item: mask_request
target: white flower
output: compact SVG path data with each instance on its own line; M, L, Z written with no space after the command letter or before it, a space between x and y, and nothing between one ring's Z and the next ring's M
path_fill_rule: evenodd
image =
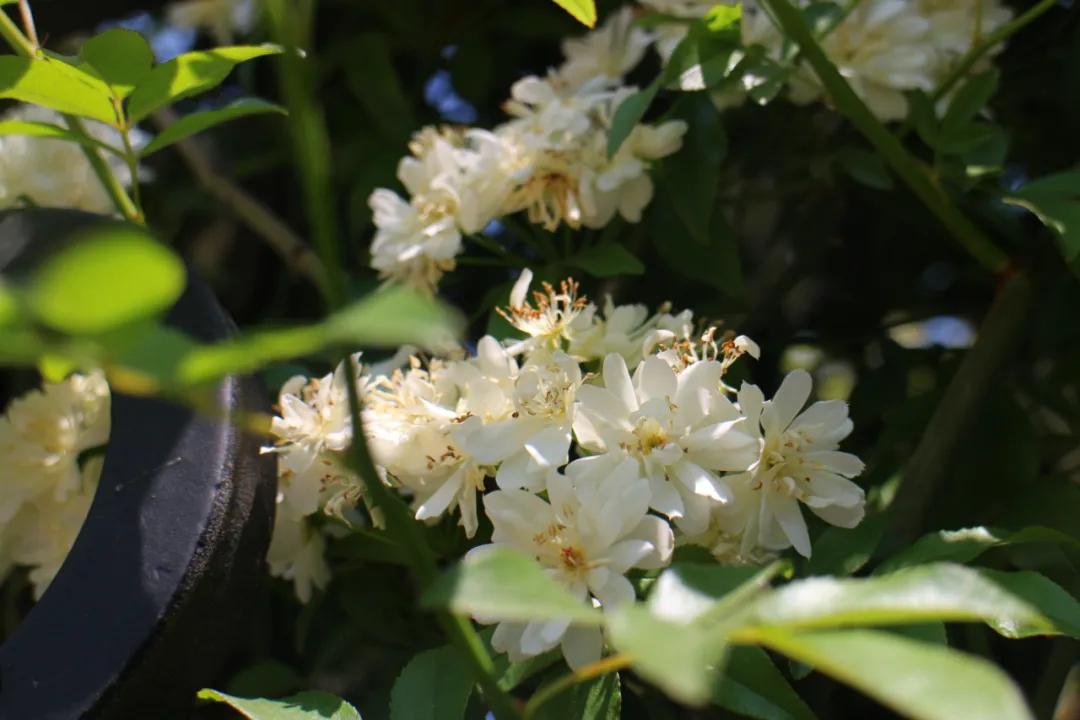
M594 601L607 611L634 600L636 593L624 574L631 568L656 569L669 563L674 543L671 528L661 519L647 514L649 489L632 462L624 462L594 487L573 487L564 476L553 474L548 483L549 502L524 490L499 490L484 496L485 510L493 525L492 545L476 547L470 554L483 554L495 545L511 546L534 557L551 577L583 602ZM512 661L519 661L559 646L572 669L600 659L603 641L599 629L571 626L568 620L499 623L491 644L498 651L508 653ZM477 618L488 623L498 621L498 617Z
M549 283L542 283L543 291L533 291L531 303L527 297L533 276L532 270L525 268L512 288L509 298L509 305L505 310L497 308L497 312L515 328L530 337L526 340L511 346L511 353L516 353L542 348L552 350L561 348L563 342L570 338L571 328L588 305L587 298L578 295L579 284L571 278L562 281L557 289Z
M652 196L652 184L646 172L651 162L678 150L687 125L680 121L669 121L657 127L637 125L614 158L607 157L608 133L616 107L635 90L631 87L610 88L602 76L575 87L567 87L557 75L546 79L527 77L514 84L511 99L504 107L515 119L496 130L507 148L513 187L504 209L508 213L526 209L529 220L553 231L563 222L572 227L600 228L607 224L617 212L630 222L637 222Z
M862 489L848 479L861 473L864 465L855 455L838 451L839 443L853 430L846 403L840 401L819 401L800 413L811 392L811 378L804 370L796 370L786 376L773 401L766 402L757 386L745 384L739 392L739 403L750 424L749 430L759 435L760 457L747 472L727 478L729 485L736 489L737 501L720 511L731 534L742 534L742 554L749 557L757 546L769 550L780 550L793 546L803 556L810 557L811 548L806 524L799 508L800 502L828 523L847 528L856 526L864 516L865 495Z
M945 72L958 60L971 49L973 43L990 35L1012 19L1013 11L998 0L916 0L919 11L930 22L929 41L938 53L939 72ZM999 43L989 50L988 56L1001 52L1005 44ZM985 59L972 70L977 72L988 63Z
M172 4L168 9L167 21L176 26L208 30L219 44L224 45L231 43L236 35L246 35L252 33L257 17L257 6L255 0L186 0Z
M101 214L114 214L116 209L79 145L65 140L28 136L9 135L0 137L0 209L15 207L28 203L36 206L78 209ZM4 119L45 123L63 127L65 123L57 112L36 106L20 105L4 115ZM85 121L88 133L95 139L115 147L121 147L119 132L97 122ZM125 161L114 153L102 153L111 171L125 187L131 185L131 174ZM149 142L146 134L137 131L133 133L133 143L139 148Z
M13 401L0 422L0 581L12 565L28 566L35 597L40 597L61 566L82 526L97 488L104 457L99 453L87 455L87 451L99 450L107 441L110 427L110 392L101 372L86 374L75 374L58 383L50 383Z
M330 579L330 570L324 557L325 541L321 532L305 521L293 519L279 512L276 517L267 558L271 574L293 582L295 595L304 604L310 600L314 588L324 588Z
M598 29L581 36L564 40L561 47L566 60L558 70L559 77L570 86L578 86L600 76L616 83L640 62L652 39L650 34L634 23L634 12L630 6L623 6L609 17Z
M443 273L453 269L456 255L461 251L462 234L478 233L497 215L509 190L503 167L506 155L500 139L491 133L475 130L464 133L427 128L416 134L409 146L413 154L400 160L397 176L410 194L408 202L388 189L375 189L369 200L377 231L371 247L372 265L383 276L431 293Z
M596 455L573 461L565 471L578 485L594 482L630 457L637 463L641 476L649 480L651 507L676 521L682 531L693 534L705 530L713 505L731 502L731 491L721 473L746 470L756 457L757 444L744 428L744 418L721 391L722 368L720 363L710 359L694 363L677 374L665 360L655 356L644 359L632 378L622 357L613 353L605 358L603 369L604 387L584 384L579 390L573 430L581 448Z

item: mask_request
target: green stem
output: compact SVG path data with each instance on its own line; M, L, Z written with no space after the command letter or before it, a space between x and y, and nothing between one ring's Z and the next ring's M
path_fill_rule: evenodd
M89 142L79 144L83 152L106 192L119 212L129 221L139 224L145 224L145 220L140 209L131 198L108 164L99 153ZM62 116L68 128L72 131L85 137L89 137L85 127L80 119L75 116L66 114ZM137 174L132 175L133 186L137 191ZM125 144L128 142L125 136Z
M801 14L788 0L766 0L781 28L798 45L803 56L813 69L836 106L866 138L889 165L965 250L990 271L1001 272L1008 264L1008 257L1000 250L962 213L954 206L946 193L935 181L929 172L873 114L836 69L813 36Z
M524 708L523 715L523 720L531 720L543 705L555 697L576 685L601 676L624 669L630 666L632 658L626 654L616 654L585 666L576 671L563 676L540 689L529 699Z
M283 0L266 0L265 10L275 37L286 50L281 58L279 76L282 93L289 109L289 119L295 160L299 171L314 247L327 271L324 292L326 304L331 308L341 307L346 298L346 275L342 268L341 246L338 234L331 179L331 148L323 113L315 95L316 82L309 63L305 62L303 47L312 45L311 31L315 4L310 0L299 3L288 3Z
M139 161L138 154L135 150L131 142L129 129L126 126L121 132L122 140L125 153L124 156L130 173L132 193L134 205L140 217L145 218L142 202L139 175Z
M353 429L353 440L350 444L350 460L354 470L360 475L373 508L380 508L384 514L387 530L404 549L417 584L422 589L428 587L438 574L435 558L425 541L416 522L405 505L380 479L364 438L362 404L355 380L359 375L359 368L353 355L346 355L347 389ZM468 619L439 610L435 616L451 643L460 650L482 690L489 707L499 720L515 720L521 716L512 698L498 686L494 664L483 642Z
M936 102L946 95L970 70L985 54L1033 21L1057 4L1057 0L1042 0L1022 14L1000 28L975 45L966 53L932 94L932 100Z
M16 54L25 57L31 58L36 56L38 49L36 45L28 39L11 19L7 13L0 10L0 34Z

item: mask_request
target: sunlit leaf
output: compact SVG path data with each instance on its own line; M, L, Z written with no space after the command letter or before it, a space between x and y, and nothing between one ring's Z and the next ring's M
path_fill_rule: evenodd
M990 621L991 626L1002 635L1012 638L1020 638L1038 635L1063 634L1080 639L1080 602L1061 587L1041 574L1031 571L1011 572L981 569L979 573L988 580L1003 588L1015 597L1022 599L1053 624L1048 629L1044 623L1026 621L1021 618L1003 617Z
M0 136L25 136L63 140L102 149L115 154L122 155L121 150L88 135L74 132L66 128L42 122L19 120L0 120Z
M1033 527L1015 531L998 530L980 526L952 531L940 531L924 536L900 552L885 561L875 569L875 574L884 574L904 567L942 561L965 563L972 561L991 548L1030 543L1046 542L1077 547L1078 543L1074 538L1051 528Z
M219 85L238 64L263 56L281 53L281 47L265 44L257 46L237 46L216 48L212 50L188 52L157 66L140 81L128 98L128 114L132 122L138 122L151 113L187 97L205 92Z
M594 0L554 0L555 3L564 9L578 21L590 28L595 26L597 19L597 13Z
M1041 222L1060 236L1062 243L1062 251L1067 261L1071 262L1080 257L1080 171L1067 171L1028 182L1010 195L1004 198L1004 202L1025 208L1037 216Z
M462 661L460 650L452 647L443 647L419 653L411 659L393 685L390 702L390 720L460 720L463 716L475 683L468 668Z
M0 98L7 98L42 106L60 112L86 117L110 124L116 124L116 115L110 99L110 91L102 81L83 71L54 59L31 59L3 54L0 58Z
M331 694L319 691L308 691L282 699L244 698L237 697L214 690L205 689L198 692L199 699L226 704L242 716L251 720L362 720L359 712L347 702Z
M140 152L140 156L144 158L190 136L226 122L246 116L271 113L286 114L286 110L280 106L266 101L254 98L241 98L220 109L192 113L184 116L157 134Z
M145 76L150 73L154 57L151 48L142 35L135 31L119 28L115 28L104 31L85 42L81 50L80 55L84 62L120 97L126 97Z
M446 608L457 613L510 621L555 620L563 619L582 624L599 624L602 618L599 611L576 599L549 577L533 559L517 551L503 547L492 547L483 552L469 554L436 581L423 595L422 604L427 607Z
M117 223L93 230L47 260L35 274L27 295L29 307L41 322L57 330L72 334L97 334L140 320L158 315L171 307L183 290L186 282L186 273L182 262L169 248L153 239L141 228Z
M959 718L982 718L988 720L1028 720L1032 717L1019 690L1007 675L988 661L940 646L907 639L887 632L861 630L795 633L774 629L760 633L758 640L765 645L859 690L904 716L916 720L955 720Z
M897 624L940 620L957 621L984 621L1036 628L1048 632L1054 631L1052 624L1033 607L974 570L962 566L942 563L912 567L887 575L864 579L809 578L791 583L761 598L754 611L756 622L762 625L796 628L840 627L873 624Z

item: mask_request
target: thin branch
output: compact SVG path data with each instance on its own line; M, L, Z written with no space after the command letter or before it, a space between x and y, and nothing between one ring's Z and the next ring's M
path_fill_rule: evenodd
M1000 272L1008 266L1008 258L974 223L955 207L947 194L934 180L924 165L906 150L902 144L873 114L837 70L814 38L801 13L787 0L765 0L783 30L798 45L803 56L813 69L838 110L843 113L874 147L879 154L965 250L991 272Z
M145 224L145 220L140 209L128 194L124 187L97 149L89 143L79 143L84 155L102 184L102 186L119 212L129 221L139 224ZM85 127L80 119L73 115L63 114L63 119L70 130L83 136L89 137ZM133 182L137 181L137 175L133 175Z
M35 56L38 50L37 46L28 39L4 11L0 8L0 34L9 45L15 53L21 56L30 58Z
M41 46L37 33L33 15L28 0L19 0L19 8L25 33L35 49L40 48Z
M227 177L216 170L212 160L198 139L189 138L178 142L174 146L182 160L206 191L265 241L285 262L288 269L300 272L324 292L326 288L325 267L310 246L265 205ZM176 115L172 110L163 110L153 114L153 121L162 131L175 121Z

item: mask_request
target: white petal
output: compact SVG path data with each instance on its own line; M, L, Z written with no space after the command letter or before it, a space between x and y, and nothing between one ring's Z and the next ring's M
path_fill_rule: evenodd
M522 652L529 656L538 655L554 647L558 644L569 626L569 620L549 620L547 621L533 621L528 623L523 633L520 644Z
M682 460L671 467L671 471L680 482L695 494L712 500L721 504L731 502L734 498L730 488L714 474L687 460Z
M573 671L600 660L602 652L603 640L600 629L592 627L573 626L567 630L562 639L561 648L568 665Z
M562 426L550 426L530 438L525 445L526 450L539 467L546 468L557 468L567 463L569 459L569 450L571 442L571 434L569 428Z
M847 477L854 477L860 474L865 467L864 463L855 455L848 453L836 451L817 451L804 454L804 460L814 466L833 473Z
M792 498L775 494L770 501L772 511L788 539L798 552L805 557L809 558L811 554L811 547L806 524L797 502Z
M642 398L648 400L653 398L668 400L675 396L678 385L675 373L665 361L657 357L649 357L644 360L635 372L636 383L641 392Z
M511 307L516 307L521 306L525 303L529 287L533 278L533 274L530 269L526 268L522 270L518 279L515 283L511 291L509 299Z
M636 527L626 537L646 541L652 548L651 552L638 560L634 567L642 569L658 569L669 564L671 559L675 544L673 532L669 524L661 518L650 515L642 519Z
M763 412L762 425L769 434L779 433L785 430L805 404L810 395L812 388L812 381L810 375L805 370L797 369L787 375L773 399Z
M616 353L610 353L605 357L603 365L603 376L605 387L609 390L628 412L635 412L638 408L638 403L628 369L622 356Z
M415 516L417 520L424 520L437 518L445 512L461 490L465 473L465 465L457 469L437 490L418 507Z
M601 587L591 587L592 594L598 599L605 610L612 610L624 604L632 604L636 597L632 584L621 574L611 573L607 583Z
M644 539L629 539L617 543L612 546L607 554L607 567L620 576L628 570L636 565L655 550L650 542Z
M661 478L653 478L650 482L651 497L650 504L651 508L670 518L680 518L684 513L685 509L682 498L672 484Z
M849 529L855 527L861 522L865 515L865 506L861 504L850 507L845 507L836 505L818 508L810 507L811 511L830 524L836 526Z

